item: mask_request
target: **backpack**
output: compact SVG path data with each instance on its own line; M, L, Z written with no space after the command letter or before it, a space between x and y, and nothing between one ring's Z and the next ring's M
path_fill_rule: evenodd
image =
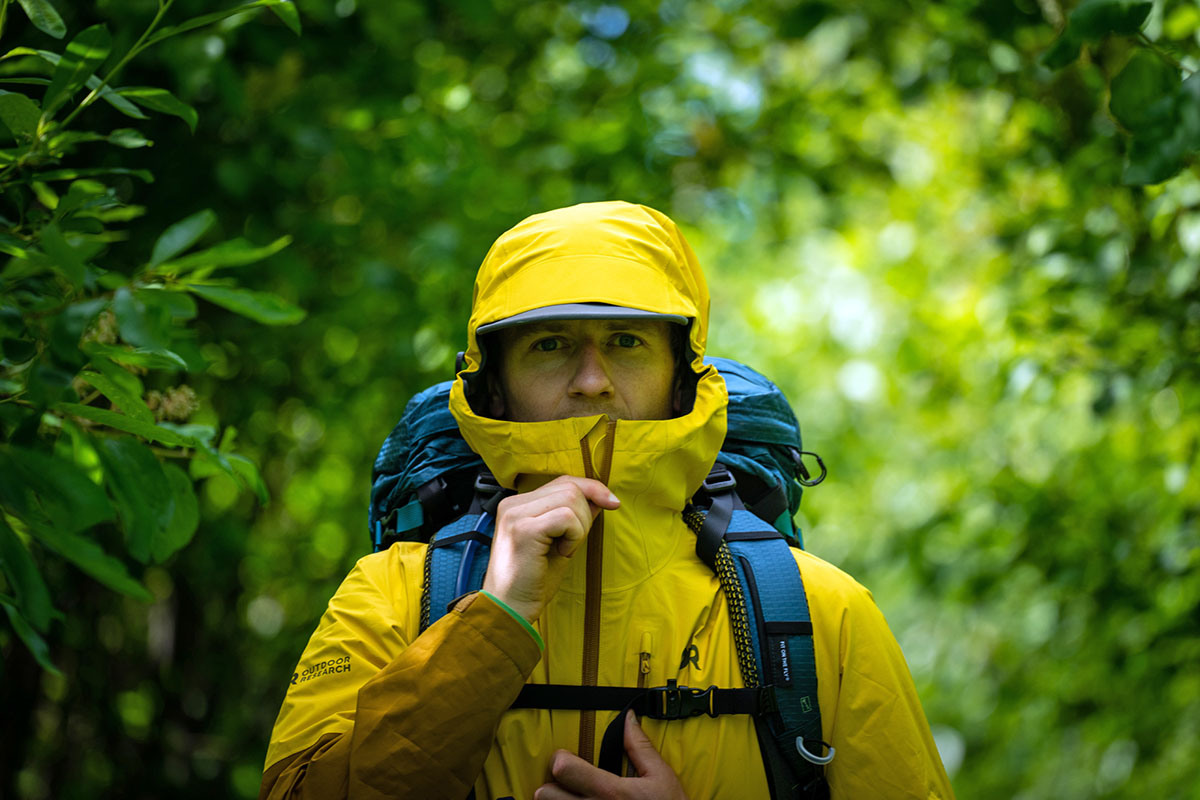
M705 358L724 377L729 395L727 435L713 469L682 515L697 536L696 554L716 573L729 604L744 689L680 687L671 679L665 687L646 688L528 684L511 707L528 708L620 711L601 739L599 766L620 774L624 717L629 710L657 719L680 719L703 714L741 713L753 715L773 799L829 797L823 769L835 752L822 742L811 625L804 586L788 546L802 547L802 534L793 522L804 488L822 482L827 472L819 456L803 450L798 422L781 391L764 376L731 359ZM496 484L480 457L467 446L449 409L450 382L442 382L415 395L382 446L374 467L367 526L376 553L399 541L427 542L421 607L421 631L441 617L455 598L482 587L497 505L509 492ZM814 479L803 461L804 454L814 456L821 471Z

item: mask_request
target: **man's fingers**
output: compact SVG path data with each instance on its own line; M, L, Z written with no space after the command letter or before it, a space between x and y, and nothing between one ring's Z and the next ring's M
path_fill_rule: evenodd
M500 503L499 514L518 514L529 517L536 517L553 508L568 505L587 511L593 517L599 508L615 509L620 503L606 486L598 481L563 476L534 491L509 497Z
M661 774L664 768L670 770L641 727L634 713L630 711L626 716L624 735L624 743L627 756L641 777L645 777Z
M619 796L618 791L621 779L617 776L593 765L589 762L566 750L559 750L554 754L551 765L551 773L555 782L563 788L576 795L587 797Z
M556 541L551 545L559 555L570 557L586 536L593 518L589 512L580 512L577 508L570 506L560 506L548 510L539 516L524 520L516 527L518 533L524 532L534 536L548 536Z
M533 800L579 800L579 796L554 783L549 783L538 788L533 795Z

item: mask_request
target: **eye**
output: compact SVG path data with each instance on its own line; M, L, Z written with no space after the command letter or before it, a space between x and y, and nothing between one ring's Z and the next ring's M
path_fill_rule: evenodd
M531 347L536 351L543 352L551 352L560 349L561 345L561 341L556 337L550 337L538 340Z
M618 347L625 348L632 348L638 346L640 342L639 338L632 334L625 333L617 335L616 339L616 343Z

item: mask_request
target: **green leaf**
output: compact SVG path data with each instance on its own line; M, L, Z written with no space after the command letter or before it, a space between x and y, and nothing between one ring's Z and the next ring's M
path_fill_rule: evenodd
M107 357L96 355L92 355L90 362L93 368L102 374L111 382L119 386L124 393L140 398L144 392L144 386L138 376L120 366Z
M255 247L244 239L238 238L221 243L210 248L161 265L157 271L179 275L196 269L210 271L218 268L242 266L262 260L278 252L291 243L291 236L284 236L263 247Z
M0 91L0 120L17 138L35 136L42 111L35 101L23 94L14 92Z
M151 423L147 423L126 415L107 410L75 403L60 403L55 406L56 411L89 420L105 426L137 435L149 441L156 441L168 446L191 447L195 445L193 441L173 431Z
M66 26L58 12L48 0L18 0L31 22L36 28L53 37L59 39L63 38L66 33Z
M155 87L123 87L115 90L117 94L145 108L179 117L187 123L190 129L194 134L198 119L198 115L195 109L179 100L167 90Z
M112 87L106 85L100 89L99 97L124 114L132 118L142 120L149 119L149 116L144 113L134 104L117 93ZM94 90L102 81L94 77L88 81L87 87Z
M148 305L144 302L140 291L132 291L127 287L121 287L115 292L111 307L116 317L121 339L137 347L156 350L169 348L171 320L165 310L158 306Z
M168 481L173 500L173 512L170 520L160 535L154 541L152 549L153 560L160 563L190 542L194 535L199 523L199 508L192 481L182 469L173 465L164 465L163 469Z
M54 221L61 221L67 215L84 208L101 207L108 204L117 202L111 191L102 183L86 179L82 179L71 183L66 194L60 201L55 211Z
M23 617L18 609L4 596L0 594L0 606L4 607L5 611L14 630L42 668L55 675L61 677L61 672L54 666L49 657L49 648L44 640L29 624Z
M268 325L293 325L304 319L306 312L302 309L273 294L223 286L199 284L188 284L188 290L214 303L238 314Z
M76 287L82 287L86 274L86 265L81 253L76 247L68 243L56 223L50 223L43 228L41 234L40 245L48 258L50 266L65 277Z
M23 240L6 233L0 233L0 252L19 258L25 258L30 250L27 243Z
M97 449L104 471L107 484L115 500L124 528L130 555L142 563L147 563L174 515L174 503L171 484L158 460L149 449L133 439L105 439Z
M197 306L195 300L184 291L160 289L144 288L137 290L136 294L147 307L153 307L158 309L164 314L173 319L186 320L194 318L197 313Z
M1082 41L1068 28L1053 44L1050 48L1042 57L1041 61L1044 66L1053 70L1060 69L1074 62L1080 56Z
M143 602L153 602L153 596L129 574L122 562L109 555L93 540L84 536L64 532L45 525L32 527L32 533L45 545L109 588Z
M233 468L225 454L207 444L196 450L196 458L192 459L189 465L190 474L195 479L205 478L222 472L240 483L243 481Z
M159 237L154 245L149 265L152 268L170 259L194 245L217 221L216 214L210 209L205 209L189 216L167 228Z
M18 603L33 627L43 632L48 629L53 611L53 607L47 587L28 549L0 515L0 564L9 584L15 592Z
M36 522L39 513L47 516L55 528L72 533L112 519L114 511L105 493L82 472L73 462L31 449L9 445L0 449L0 466L6 478L0 485L0 497L6 507L29 524ZM32 492L37 500L36 504L30 504L27 492Z
M1138 33L1153 7L1153 3L1146 0L1084 0L1070 14L1068 23L1069 31L1079 38L1086 41L1098 41L1111 34L1122 35L1132 35Z
M108 57L111 47L111 37L103 24L87 28L71 41L56 66L43 101L43 113L49 117L78 90Z
M1114 117L1130 131L1145 131L1170 120L1173 103L1172 95L1180 85L1180 77L1178 71L1149 49L1140 48L1135 51L1127 64L1111 81L1110 109Z
M1160 183L1176 175L1184 166L1185 149L1182 132L1178 132L1167 138L1136 134L1131 139L1122 178L1127 185L1150 185Z
M1177 128L1186 149L1193 152L1200 150L1200 72L1194 72L1181 85L1175 95L1175 109L1177 124Z
M224 454L237 476L243 481L246 486L255 492L261 504L265 506L269 504L270 498L269 492L255 464L246 457L229 453Z
M4 358L13 364L22 364L33 358L37 353L37 345L34 341L12 338L3 338L0 342L4 354Z
M147 369L187 370L188 366L184 359L177 354L169 350L161 350L142 348L128 348L91 342L85 344L82 348L87 354L104 356L120 364Z
M79 377L101 392L115 407L128 416L140 421L154 424L154 415L139 396L128 393L124 387L102 374L90 370L86 370L80 373Z
M124 128L112 131L106 138L109 143L126 149L135 149L154 145L152 141L144 137L140 132L133 129Z
M297 8L293 2L288 1L269 6L274 14L294 33L298 36L302 33L300 17Z
M201 449L211 447L211 443L216 433L215 428L211 426L193 423L174 423L163 421L160 426L168 429L191 441L194 446Z
M72 180L81 178L110 175L127 175L138 178L148 183L153 183L154 179L152 174L148 170L113 167L109 168L84 168L52 170L38 173L33 177L40 181Z
M88 131L66 131L53 136L49 141L50 150L62 149L79 143L104 142L128 149L134 149L153 145L152 141L147 139L138 131L131 129L118 129L107 135Z
M71 304L55 317L50 329L50 345L56 357L64 363L75 365L80 363L81 353L79 345L82 334L107 304L107 300L101 296Z
M44 57L50 51L41 51L25 46L19 46L11 49L2 55L0 55L0 60L6 60L10 58L35 55Z
M254 2L221 11L214 12L190 19L178 25L162 28L147 40L146 47L175 35L202 27L235 15L244 13L260 8L277 6L285 4L288 0L256 0ZM299 21L297 16L296 24L298 27ZM299 31L293 28L298 34Z

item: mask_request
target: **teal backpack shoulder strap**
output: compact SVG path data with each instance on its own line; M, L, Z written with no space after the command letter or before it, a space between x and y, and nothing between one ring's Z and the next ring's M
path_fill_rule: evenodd
M718 464L703 487L712 502L706 514L692 512L684 516L697 534L697 553L718 575L727 596L744 681L747 687L773 686L776 709L755 719L773 800L796 798L824 799L829 796L823 768L835 755L823 742L818 698L812 623L803 581L788 543L776 528L745 509L736 492L736 483L730 473Z

